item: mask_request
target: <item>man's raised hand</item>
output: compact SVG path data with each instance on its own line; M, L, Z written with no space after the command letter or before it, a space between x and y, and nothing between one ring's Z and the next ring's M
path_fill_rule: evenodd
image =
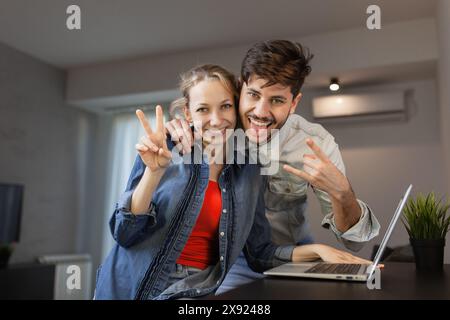
M191 129L188 122L183 119L175 119L166 123L165 125L167 132L171 137L172 141L174 142L177 149L184 154L190 153L194 142L194 137Z
M313 154L304 154L303 161L304 165L308 168L308 172L297 169L289 165L283 165L284 170L301 178L307 181L312 185L326 192L331 196L337 199L340 199L342 195L351 190L351 188L347 178L342 173L331 161L321 149L316 145L312 139L307 139L306 143L313 152Z

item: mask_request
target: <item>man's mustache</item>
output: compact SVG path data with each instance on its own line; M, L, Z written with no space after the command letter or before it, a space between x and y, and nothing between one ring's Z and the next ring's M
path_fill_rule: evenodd
M261 122L272 122L275 120L272 118L263 117L263 118L252 115L248 115L248 117Z

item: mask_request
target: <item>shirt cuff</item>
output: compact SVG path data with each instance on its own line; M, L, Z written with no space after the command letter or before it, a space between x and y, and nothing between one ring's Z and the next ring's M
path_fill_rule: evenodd
M135 221L151 218L151 225L154 225L156 222L156 208L154 202L150 202L150 205L147 211L139 214L133 214L131 211L131 203L132 195L134 190L130 190L123 193L120 198L117 205L118 213L123 215L125 219L129 219Z
M339 231L336 226L334 216L332 212L326 215L322 222L322 226L329 228L336 234L338 238L352 242L366 242L370 240L379 234L380 226L376 218L369 207L363 201L357 200L360 207L362 213L358 222L348 230L344 232Z
M277 266L283 264L287 262L291 262L292 261L292 257L293 251L295 247L294 245L283 245L277 247L274 254L274 266Z

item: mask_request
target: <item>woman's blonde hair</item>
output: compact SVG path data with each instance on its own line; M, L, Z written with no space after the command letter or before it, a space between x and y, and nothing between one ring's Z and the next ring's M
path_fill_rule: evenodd
M190 89L202 81L207 80L218 80L231 94L232 92L235 107L237 107L239 95L236 79L234 75L222 67L217 65L209 64L205 64L194 67L180 76L181 80L179 86L182 93L182 97L172 102L170 108L170 114L174 119L176 114L183 110L183 108L189 106L189 93Z

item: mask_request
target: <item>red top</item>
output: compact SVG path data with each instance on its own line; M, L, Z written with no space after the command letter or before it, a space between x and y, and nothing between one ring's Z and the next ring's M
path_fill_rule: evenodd
M176 263L194 267L204 269L209 265L213 265L217 263L219 254L218 234L222 205L221 192L218 183L210 180L207 187L202 207L192 232L183 250Z

